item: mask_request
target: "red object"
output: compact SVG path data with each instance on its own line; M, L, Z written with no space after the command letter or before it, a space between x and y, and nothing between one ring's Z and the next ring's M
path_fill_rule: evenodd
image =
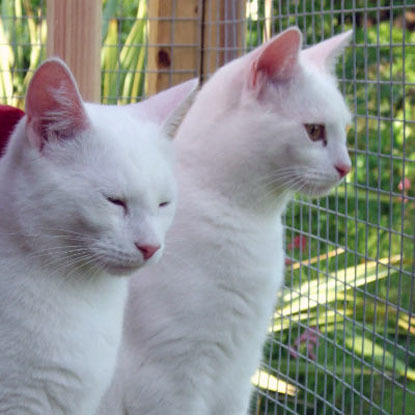
M401 180L398 185L398 189L403 193L403 197L398 197L398 200L400 200L406 203L408 202L408 198L404 196L407 196L407 193L411 186L411 181L407 178L406 177L403 181Z
M0 156L4 155L5 148L11 134L19 120L24 116L24 112L17 108L11 106L5 105L0 105Z
M316 360L317 356L316 354L318 351L319 341L319 337L321 333L318 327L309 327L295 340L293 346L289 348L290 354L292 357L297 358L299 357L298 351L301 344L305 344L307 351L307 355L311 359Z
M406 177L402 183L402 179L398 185L398 189L402 191L403 189L405 192L411 187L411 183L409 179L407 178Z
M293 241L287 245L287 249L297 248L298 249L299 248L304 250L306 248L307 244L308 241L306 236L302 235L297 235L299 236L294 237Z

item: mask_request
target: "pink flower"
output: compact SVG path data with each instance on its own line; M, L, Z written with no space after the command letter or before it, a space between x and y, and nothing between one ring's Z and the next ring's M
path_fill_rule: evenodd
M319 336L320 332L317 327L310 327L305 330L294 342L293 346L290 349L290 355L295 358L298 358L298 354L297 352L302 344L306 344L307 356L311 359L316 360L316 355L319 344Z
M398 186L398 188L401 192L403 189L406 195L406 191L411 187L411 182L406 176L404 180L404 181L401 180Z
M410 189L411 185L411 181L407 178L405 176L405 178L403 181L401 180L398 185L398 189L402 192L404 196L406 196L409 189ZM407 198L403 197L398 197L399 200L403 200L405 204L406 203L408 202Z
M292 242L287 245L287 249L298 248L303 250L306 248L308 241L307 237L303 235L299 235L295 237Z

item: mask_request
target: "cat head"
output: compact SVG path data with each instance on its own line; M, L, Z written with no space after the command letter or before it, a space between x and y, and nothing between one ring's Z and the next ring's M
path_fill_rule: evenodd
M303 51L301 32L296 28L291 28L277 36L251 54L245 81L245 93L258 102L271 116L275 114L281 125L275 128L283 156L278 158L278 170L293 173L287 182L292 189L311 195L320 195L325 193L347 175L351 168L351 164L346 147L346 127L352 118L338 89L334 73L336 58L341 54L351 38L351 31L331 38Z
M148 120L146 102L142 103L138 115L134 117L119 108L83 103L71 72L63 62L57 59L51 59L42 64L33 77L26 94L26 114L13 135L4 160L12 194L11 200L26 246L38 259L69 273L76 269L98 272L102 270L118 275L132 272L146 263L158 261L163 250L165 235L172 221L176 202L176 187L171 164L172 155L168 136L177 120L174 114L154 122ZM186 89L181 96L182 101L190 91ZM157 106L152 106L151 111L157 112Z
M298 191L312 196L326 194L332 186L338 184L351 169L351 165L346 146L346 126L352 119L334 78L334 66L337 56L342 53L351 36L351 32L341 34L302 51L302 36L298 28L290 28L241 58L231 62L216 72L202 89L197 100L182 125L178 138L178 143L193 131L192 138L184 142L180 151L184 151L200 138L197 151L203 144L205 148L200 155L192 154L198 164L203 164L202 157L215 165L210 171L228 170L220 175L230 175L229 169L235 169L231 176L246 186L238 188L259 187L265 183L262 193L287 193ZM209 140L204 132L209 130Z

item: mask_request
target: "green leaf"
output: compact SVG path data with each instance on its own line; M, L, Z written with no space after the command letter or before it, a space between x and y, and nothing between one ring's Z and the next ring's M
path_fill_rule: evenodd
M384 258L377 261L370 261L338 271L334 274L329 275L324 281L317 279L303 283L300 287L284 295L282 308L278 312L274 314L274 318L278 318L278 315L287 316L317 307L317 306L331 302L347 291L355 288L388 277L397 271L387 269L388 264L397 263L401 260L401 255L396 255L391 258ZM380 263L387 268L380 270Z
M103 77L102 76L103 94L103 101L107 104L117 104L117 93L118 67L119 69L118 60L118 48L117 44L118 36L118 24L116 19L112 19L109 24L107 36L104 42L104 46L102 50L102 56L101 54Z
M14 56L13 49L9 46L10 42L10 39L6 30L3 24L3 18L0 18L0 98L4 102L2 103L11 104L11 100L13 95L13 82L11 73L11 69L13 66L15 58Z
M411 380L415 380L415 368L407 367L405 363L395 355L385 349L384 345L380 345L350 329L346 328L347 336L345 339L345 345L356 354L371 360L377 365L391 371L398 372L401 376L405 376Z

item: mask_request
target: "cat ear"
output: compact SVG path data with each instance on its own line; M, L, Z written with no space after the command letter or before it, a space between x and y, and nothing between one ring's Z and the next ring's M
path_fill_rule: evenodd
M69 69L64 62L59 59L53 58L44 62L35 73L29 85L26 97L26 106L25 110L27 118L26 125L26 130L27 136L30 142L39 149L42 149L45 143L53 139L67 139L88 128L88 119L75 81Z
M251 65L250 82L250 86L256 88L261 83L270 79L277 81L285 81L291 79L294 73L298 62L299 53L302 46L302 35L298 28L292 27L279 34L263 45L259 50L254 52L254 60Z
M345 48L350 42L352 35L352 30L351 30L330 38L319 43L301 52L301 57L319 67L320 69L329 73L334 73L337 57L342 54Z
M180 124L193 102L198 91L198 79L192 79L161 92L139 103L127 105L128 110L135 114L140 114L162 126L168 137L173 138Z
M177 131L190 108L195 100L197 94L199 90L198 82L192 84L192 89L185 91L188 93L181 100L175 109L172 110L168 116L168 118L164 121L163 126L163 130L167 136L172 139L176 136Z

